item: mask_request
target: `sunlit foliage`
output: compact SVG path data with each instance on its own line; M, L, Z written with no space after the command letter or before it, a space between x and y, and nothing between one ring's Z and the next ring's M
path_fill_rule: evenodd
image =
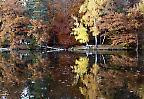
M87 43L89 40L87 30L83 25L83 24L80 23L79 25L78 20L75 16L74 18L76 22L73 24L77 27L73 29L73 33L70 33L74 35L75 35L75 39L81 43Z
M138 9L143 15L144 13L144 0L141 0L138 4L137 3L135 7L137 11Z
M16 28L11 25L17 18L24 17L26 18L29 17L30 24L22 28L18 30L20 31L23 29L27 34L29 40L31 35L33 42L39 45L43 44L52 46L55 45L61 46L66 48L71 47L75 45L80 45L80 43L92 44L94 37L98 39L98 43L103 44L104 39L110 37L111 41L106 41L104 44L108 44L117 45L121 43L122 40L125 43L135 43L136 39L137 39L134 30L140 30L143 25L143 17L134 13L129 10L130 6L134 5L137 1L132 0L128 2L127 0L63 0L36 0L37 1L30 0L4 0L0 5L0 25L1 31L0 29L1 35L1 46L7 43L11 43L14 36L14 29ZM134 12L143 11L143 0L137 6L137 10ZM110 36L106 34L115 34L116 37ZM130 37L128 37L127 33L130 33ZM118 35L124 33L124 35L120 36ZM16 37L15 39L20 39L20 37ZM72 16L76 16L72 20ZM135 35L131 35L132 32ZM25 27L30 27L32 28L27 28ZM10 30L13 28L13 31ZM116 38L121 37L118 39Z
M74 25L76 25L73 30L74 32L74 33L71 34L77 35L75 36L76 40L80 40L78 41L81 43L85 43L89 41L87 39L87 41L84 39L88 38L89 33L92 33L93 36L98 36L100 34L99 30L97 26L97 22L101 19L101 15L102 16L106 13L105 10L106 10L105 6L108 4L109 0L85 0L85 3L84 1L83 6L82 4L79 11L80 15L81 13L82 15L81 19L77 20L75 19L77 18L74 18L76 21ZM77 39L77 36L80 37L81 37L81 39L83 38L85 42L81 42L83 41L78 39ZM85 31L75 32L78 29L76 28L81 29L81 28ZM85 34L87 33L87 35ZM81 25L78 25L79 24ZM86 31L87 29L87 32Z

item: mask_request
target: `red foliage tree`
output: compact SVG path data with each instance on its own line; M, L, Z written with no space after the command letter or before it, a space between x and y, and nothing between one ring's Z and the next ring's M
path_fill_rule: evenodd
M74 22L71 16L76 14L78 11L81 4L84 0L68 0L64 2L62 0L60 1L56 1L54 6L52 6L56 8L56 11L54 15L54 19L52 25L53 23L51 31L52 32L52 36L53 34L57 40L56 45L61 45L65 47L68 47L78 44L77 40L76 42L74 38L74 37L70 35L71 29L72 25L73 27L73 22Z

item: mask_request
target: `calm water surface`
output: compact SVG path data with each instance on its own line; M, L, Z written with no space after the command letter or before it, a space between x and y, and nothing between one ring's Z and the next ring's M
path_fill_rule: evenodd
M53 52L49 53L45 51L45 52L20 51L16 52L1 52L0 55L0 98L3 99L144 99L144 57L143 53L129 52L88 52Z

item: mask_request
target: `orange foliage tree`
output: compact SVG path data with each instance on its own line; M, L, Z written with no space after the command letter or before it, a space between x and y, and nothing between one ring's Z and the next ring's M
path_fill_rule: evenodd
M128 10L130 11L126 13L128 14L113 12L112 11L107 14L108 15L103 16L99 23L98 24L98 28L102 31L104 31L104 35L110 36L109 37L111 40L111 44L114 45L123 44L127 46L127 45L136 44L138 37L138 32L142 30L142 27L144 23L144 18L138 11L134 10Z
M17 47L21 49L25 48L34 47L36 43L39 44L48 43L49 39L49 36L48 25L44 24L45 23L39 20L32 20L24 16L24 9L20 2L18 0L14 0L11 2L10 3L6 0L4 3L3 1L0 7L1 17L0 16L1 22L0 34L1 38L1 45L7 45L11 47L12 48L17 48ZM6 47L8 46L3 46ZM31 44L28 44L29 43Z

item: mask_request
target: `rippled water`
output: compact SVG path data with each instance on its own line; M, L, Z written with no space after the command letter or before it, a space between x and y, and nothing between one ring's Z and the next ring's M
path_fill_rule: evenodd
M1 99L144 99L144 57L143 53L129 52L123 52L125 51L117 52L119 51L111 52L112 51L106 52L89 52L85 51L81 52L65 52L67 51L59 52L53 52L49 53L45 51L46 52L22 51L16 51L18 52L12 51L14 52L1 52L0 55L0 95Z

